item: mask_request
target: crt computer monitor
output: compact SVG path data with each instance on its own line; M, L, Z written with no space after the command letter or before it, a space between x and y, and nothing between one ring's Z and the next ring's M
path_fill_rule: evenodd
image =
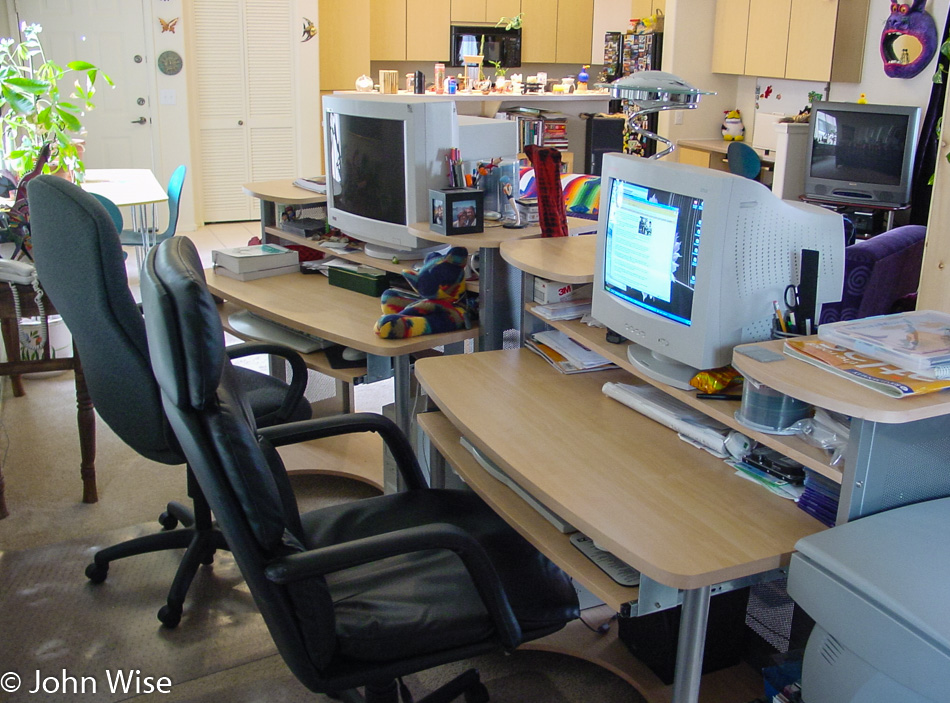
M513 157L517 152L517 126L512 122L458 115L454 100L433 97L371 94L367 95L326 96L323 103L325 171L327 179L327 214L331 225L367 244L366 253L383 258L397 254L402 258L420 258L436 244L411 235L407 226L428 220L428 190L448 187L448 173L446 158L452 148L460 148L462 159L471 161Z
M816 102L811 115L810 134L806 159L805 195L811 198L837 202L887 206L902 206L910 202L914 158L919 130L920 107L912 106Z
M801 250L811 249L819 251L818 310L823 303L841 300L843 276L844 234L842 216L816 206L780 200L763 184L721 171L610 153L604 156L592 309L593 317L629 341L628 360L650 378L690 391L689 380L697 371L731 364L732 349L738 344L768 339L772 333L773 301L782 301L786 285L797 283Z

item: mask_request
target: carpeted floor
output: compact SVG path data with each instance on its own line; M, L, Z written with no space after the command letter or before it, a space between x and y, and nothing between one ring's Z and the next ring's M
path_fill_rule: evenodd
M63 672L87 688L80 700L233 701L239 703L328 700L304 689L283 665L229 554L218 554L213 567L202 569L189 595L181 625L175 630L162 629L156 618L181 553L169 552L135 557L114 563L104 584L93 586L82 574L96 549L127 537L158 530L155 520L168 500L185 500L184 470L143 460L117 439L100 420L97 424L97 470L100 501L92 506L81 503L73 375L63 375L26 380L27 396L13 399L6 379L0 421L0 455L10 516L0 522L0 690L10 680L3 675L10 671L22 677L22 687L15 693L0 691L0 701L77 700L75 693L32 694L38 670L42 677L53 676L46 688L61 691ZM609 672L581 660L550 653L521 650L509 656L493 654L412 677L408 685L420 695L469 665L477 665L495 702L556 703L643 701L634 689ZM294 485L303 510L373 494L376 490L352 480L305 474L293 476ZM108 676L118 671L140 670L142 678L167 676L173 683L171 693L110 692Z

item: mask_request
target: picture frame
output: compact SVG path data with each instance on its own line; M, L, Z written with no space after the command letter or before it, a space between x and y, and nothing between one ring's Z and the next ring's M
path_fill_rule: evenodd
M450 188L450 189L429 190L429 227L434 232L448 236L455 235L480 233L484 231L484 190L472 188Z

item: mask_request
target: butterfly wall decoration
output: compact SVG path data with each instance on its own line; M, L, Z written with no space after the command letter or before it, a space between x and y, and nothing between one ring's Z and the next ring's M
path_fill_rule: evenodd
M168 21L161 18L159 20L162 29L162 33L168 32L175 33L175 28L179 20L177 17L173 19Z

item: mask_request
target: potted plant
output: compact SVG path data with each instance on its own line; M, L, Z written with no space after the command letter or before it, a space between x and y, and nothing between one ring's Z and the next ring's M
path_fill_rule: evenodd
M99 76L111 86L113 81L94 65L84 61L73 61L63 67L47 59L39 38L41 25L25 24L21 28L23 40L18 43L12 38L0 39L0 126L5 167L19 177L31 172L36 165L45 144L50 144L50 157L42 169L43 173L64 173L81 182L84 171L81 149L77 139L82 133L81 115L94 108L95 83ZM64 80L72 80L71 93L60 86Z

